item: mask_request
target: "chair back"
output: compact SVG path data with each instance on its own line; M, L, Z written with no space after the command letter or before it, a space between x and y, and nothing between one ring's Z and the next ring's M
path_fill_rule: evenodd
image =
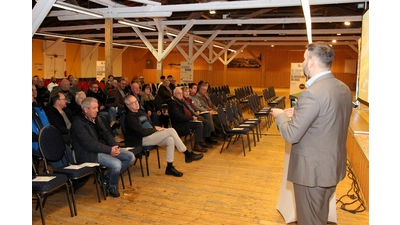
M220 121L222 129L224 133L225 135L227 131L227 130L231 128L230 127L227 120L227 116L222 106L220 104L217 109L218 115L218 117Z
M47 125L40 130L38 144L39 144L39 148L46 161L54 162L59 161L65 156L68 158L66 152L64 140L62 135L58 129L51 125Z
M233 110L230 103L228 103L227 105L226 103L225 109L228 121L229 121L231 127L232 127L236 125L236 122L234 117Z

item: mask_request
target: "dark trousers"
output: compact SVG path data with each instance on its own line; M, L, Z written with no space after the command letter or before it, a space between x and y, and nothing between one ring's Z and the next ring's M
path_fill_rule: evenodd
M190 121L189 124L190 129L195 131L195 142L202 142L203 140L203 122L199 121L198 122L192 121Z
M294 189L296 206L297 216L297 225L326 225L328 220L329 208L329 200L333 193L335 192L336 186L328 187L311 187L300 185L294 183Z

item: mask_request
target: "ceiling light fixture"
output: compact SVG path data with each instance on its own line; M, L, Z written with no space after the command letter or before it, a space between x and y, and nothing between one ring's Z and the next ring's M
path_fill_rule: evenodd
M139 24L132 21L124 20L118 20L118 23L125 25L141 28L153 31L156 31L156 28L149 26Z
M332 43L335 43L338 42L334 39L333 41L332 39Z
M63 2L58 1L54 3L53 6L56 7L67 10L75 12L80 13L91 16L99 18L105 18L101 14L93 12L85 8L78 6L77 6Z
M301 0L303 12L306 24L307 36L309 45L311 42L312 44L312 39L311 24L311 20L310 7L309 0Z
M46 37L62 38L67 39L80 41L85 42L89 42L100 43L104 44L105 43L104 41L94 40L82 38L78 38L69 36L65 36L54 34L39 33L35 33L35 35L40 35ZM113 45L122 46L138 48L142 48L146 49L148 48L144 46L126 45L128 44L115 43L114 41Z
M210 10L209 13L211 14L215 14L217 12L214 10Z
M351 23L347 21L343 23L345 24L343 25L349 26L350 24Z

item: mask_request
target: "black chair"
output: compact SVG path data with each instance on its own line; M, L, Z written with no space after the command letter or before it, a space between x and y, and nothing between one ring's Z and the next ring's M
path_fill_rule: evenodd
M246 156L245 150L245 146L244 142L243 135L247 136L249 151L251 151L251 147L249 134L250 130L247 128L234 128L230 127L227 121L227 117L225 112L222 106L218 106L218 117L221 123L221 125L223 132L225 136L224 141L221 148L220 152L221 154L227 140L229 138L228 143L226 147L226 150L229 146L231 141L234 136L242 139L242 145L244 156Z
M262 137L261 128L261 119L259 118L247 118L249 119L244 118L240 103L237 99L234 103L233 101L233 111L235 119L236 119L241 123L250 123L255 124L258 126L256 127L257 133L258 133L260 138Z
M260 119L264 118L266 123L265 122L267 131L269 127L271 125L272 121L270 113L271 109L270 107L263 107L257 103L259 99L257 95L255 94L254 94L249 97L249 99L250 113L256 118L260 118Z
M40 130L39 137L39 148L41 152L44 157L44 161L46 172L49 173L48 163L60 161L64 156L67 161L63 167L57 168L52 168L54 174L63 174L67 176L69 180L71 186L73 203L74 207L75 215L77 215L76 205L74 199L74 191L73 182L82 182L82 179L88 179L93 174L96 180L98 173L97 166L91 167L93 166L77 166L76 168L72 169L67 155L65 149L65 144L62 135L58 129L51 125L47 125ZM96 189L97 193L98 201L101 202L97 182L95 182Z
M241 123L235 116L234 110L233 108L237 106L232 106L229 102L227 105L226 103L225 111L227 116L227 120L229 121L231 127L240 128L247 128L252 132L253 136L254 146L256 146L256 135L257 137L257 141L259 141L259 139L258 128L256 124L252 123Z
M65 189L69 206L71 217L74 217L74 213L72 208L71 201L74 201L74 199L71 200L70 196L70 192L71 188L69 185L69 180L67 176L62 174L38 174L34 164L32 164L33 169L32 186L32 193L36 196L31 199L37 202L35 210L39 208L41 217L42 224L45 225L45 219L43 209L48 196L64 188L65 186Z

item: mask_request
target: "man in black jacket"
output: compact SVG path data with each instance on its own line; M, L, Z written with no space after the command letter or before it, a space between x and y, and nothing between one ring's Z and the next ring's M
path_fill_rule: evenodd
M128 109L126 111L126 117L122 124L125 128L125 145L134 147L143 145L146 146L155 145L162 146L166 146L166 155L167 167L165 173L167 175L172 175L178 177L182 177L183 173L175 169L173 165L175 147L181 152L185 153L185 162L189 163L193 161L200 160L203 156L203 154L196 154L188 150L176 132L174 128L164 128L153 125L147 113L140 109L139 103L135 97L129 94L124 101Z
M208 122L199 120L197 115L192 115L189 109L185 107L183 96L183 92L181 88L175 88L173 92L173 96L168 103L168 111L170 118L172 127L176 130L179 136L185 136L189 134L191 129L195 131L195 143L193 151L207 152L207 148L211 148L212 146L203 142L204 138L203 135L205 135L204 130L204 126L208 126L203 124Z
M119 197L120 195L118 187L119 174L128 168L135 158L133 153L119 148L113 137L109 128L107 128L108 124L99 116L97 115L98 109L98 104L96 98L88 97L81 102L82 114L73 118L71 133L72 143L76 156L77 163L91 162L95 162L107 167L108 168L108 172L105 176L106 185L110 195L114 197Z
M75 163L75 160L72 154L70 146L71 146L70 133L71 123L72 117L72 113L66 106L66 97L62 91L55 93L51 98L52 105L48 105L46 108L46 115L51 125L52 125L59 130L63 137L64 141L66 145L66 150L69 162L71 163Z

